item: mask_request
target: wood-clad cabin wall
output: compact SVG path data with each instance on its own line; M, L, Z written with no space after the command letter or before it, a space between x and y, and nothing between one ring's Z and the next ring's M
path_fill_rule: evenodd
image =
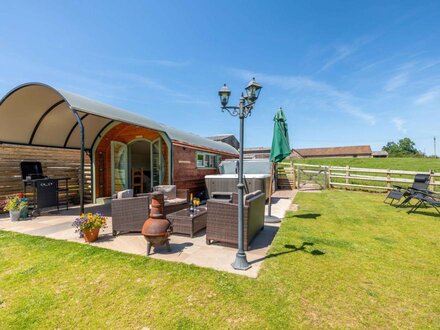
M163 181L163 184L168 184L168 147L158 131L123 123L121 123L109 130L103 137L96 148L95 155L95 163L96 179L95 181L96 197L106 197L111 196L111 141L118 141L127 144L134 140L142 138L146 139L152 142L158 138L161 138L162 152L163 158L165 161L165 172L166 174Z
M218 169L206 168L197 168L196 159L196 155L197 151L206 152L221 156L221 160L238 158L238 155L223 153L212 150L205 150L190 146L185 146L180 143L179 144L173 143L173 160L174 184L180 189L187 189L194 194L204 191L205 187L205 175L219 174Z
M21 175L20 162L24 160L29 161L38 161L42 163L43 171L44 175L51 177L69 177L69 195L71 202L79 203L79 197L80 151L67 149L12 145L8 144L0 144L0 198L2 201L5 197L23 192L23 187ZM85 174L86 178L85 193L85 202L91 203L91 173L90 158L85 154ZM61 194L62 199L65 194Z

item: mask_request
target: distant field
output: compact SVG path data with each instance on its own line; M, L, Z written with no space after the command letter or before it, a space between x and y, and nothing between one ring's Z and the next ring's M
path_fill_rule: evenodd
M427 171L432 170L435 172L440 172L440 159L426 158L319 158L315 159L298 159L293 161L297 163L322 165L337 166L346 166L364 168L369 168L392 169L397 170L420 171Z

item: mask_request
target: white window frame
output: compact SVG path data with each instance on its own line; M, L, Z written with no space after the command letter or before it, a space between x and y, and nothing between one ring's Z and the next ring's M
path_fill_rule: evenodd
M220 156L215 154L205 152L197 151L196 154L196 167L199 169L215 169L218 167L220 160ZM202 156L203 160L199 160L199 156Z

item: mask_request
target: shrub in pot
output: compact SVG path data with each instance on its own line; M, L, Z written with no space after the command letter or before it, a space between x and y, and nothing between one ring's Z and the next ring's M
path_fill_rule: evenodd
M29 214L28 205L28 200L23 193L19 193L21 194L17 194L17 198L18 196L22 202L25 202L25 206L21 209L20 215L20 219L24 219L28 218Z
M82 233L84 238L86 242L93 242L97 240L99 233L101 227L106 227L106 218L99 213L88 213L86 214L82 214L80 217L76 218L72 224L76 228L75 232L79 232Z
M4 207L4 211L9 211L11 221L17 221L19 220L21 211L28 205L27 201L25 201L17 195L6 198L7 199Z

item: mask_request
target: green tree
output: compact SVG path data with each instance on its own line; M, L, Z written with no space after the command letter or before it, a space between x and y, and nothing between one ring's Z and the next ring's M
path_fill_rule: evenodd
M387 151L390 157L418 157L423 156L423 153L416 148L415 143L411 139L406 137L407 138L400 139L397 143L393 142L388 142L382 149L382 150Z

